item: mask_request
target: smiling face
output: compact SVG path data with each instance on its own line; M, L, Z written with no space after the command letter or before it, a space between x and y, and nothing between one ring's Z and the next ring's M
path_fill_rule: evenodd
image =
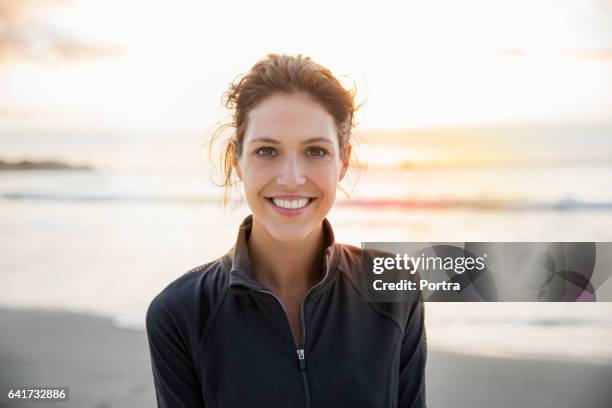
M343 178L348 167L351 148L349 143L344 149L345 154L341 156L336 126L333 118L320 104L303 94L279 94L265 99L249 112L241 154L234 163L238 177L243 181L246 198L253 215L254 222L260 223L274 239L283 242L304 240L309 234L319 228L335 201L337 183Z

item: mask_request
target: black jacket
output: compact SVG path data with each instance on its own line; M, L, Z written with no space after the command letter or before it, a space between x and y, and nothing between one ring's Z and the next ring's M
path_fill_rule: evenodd
M425 407L425 383L426 343L422 302L378 303L362 301L357 278L363 257L370 254L357 247L335 243L333 231L327 219L323 222L327 244L323 264L323 278L308 291L301 310L301 321L304 344L297 345L284 306L276 295L252 277L247 242L252 222L252 215L242 223L235 246L224 257L193 269L172 282L152 301L147 311L146 322L158 406L174 408L187 407L267 407L334 407Z

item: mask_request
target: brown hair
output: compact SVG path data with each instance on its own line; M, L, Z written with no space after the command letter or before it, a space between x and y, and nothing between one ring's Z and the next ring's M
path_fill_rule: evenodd
M210 145L209 155L212 156L212 146L214 141L228 129L234 129L233 135L225 143L220 161L224 179L220 186L225 187L224 206L228 203L231 188L234 184L233 167L234 158L241 156L248 115L262 100L277 94L305 93L319 103L334 119L336 125L341 155L345 153L344 148L350 140L355 123L354 115L359 106L355 106L355 86L350 90L345 89L331 71L302 55L293 56L287 55L269 54L254 65L247 74L241 76L231 83L228 90L223 97L223 105L232 112L232 121L218 126L209 141Z

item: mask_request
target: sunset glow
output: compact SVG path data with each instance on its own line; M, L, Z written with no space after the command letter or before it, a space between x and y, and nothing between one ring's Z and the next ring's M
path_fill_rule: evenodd
M259 6L241 1L227 4L186 1L171 7L165 2L147 2L146 11L141 2L81 0L65 1L3 1L0 7L10 32L0 49L0 128L78 129L82 128L200 130L225 117L219 100L229 82L268 52L304 53L357 83L359 100L366 102L358 117L363 128L416 128L486 123L579 121L598 122L611 120L606 98L612 93L610 49L612 45L612 25L607 24L612 10L598 2L566 1L562 7L525 1L496 4L487 1L407 3L403 6L382 4L375 10L354 3L349 10L340 4L309 5L297 23L279 2ZM9 38L19 38L19 43L11 44ZM352 18L337 18L348 13Z

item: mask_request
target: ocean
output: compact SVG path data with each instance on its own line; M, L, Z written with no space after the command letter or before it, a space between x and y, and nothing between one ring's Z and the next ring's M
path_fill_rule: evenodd
M248 213L246 206L223 209L221 202L222 190L211 183L207 169L120 169L109 167L90 171L30 170L0 172L0 306L14 308L62 309L111 317L118 326L142 329L147 306L156 293L187 270L222 255L233 246L238 225ZM336 204L329 215L338 242L359 245L363 241L413 241L438 242L489 241L612 241L612 164L584 163L571 165L486 166L382 170L367 169L355 183L350 198L339 191ZM480 354L612 362L612 303L426 303L426 324L429 348Z

